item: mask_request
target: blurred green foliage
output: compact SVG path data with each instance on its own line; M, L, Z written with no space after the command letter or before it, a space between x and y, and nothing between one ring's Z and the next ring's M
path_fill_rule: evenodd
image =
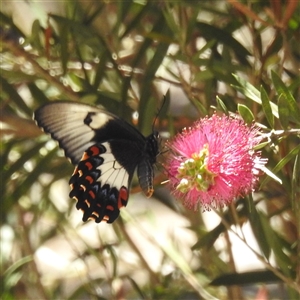
M300 87L299 69L300 65L300 10L298 1L126 1L73 1L53 2L51 9L35 1L24 2L33 19L30 33L3 6L1 10L1 114L1 263L2 299L239 299L246 296L242 285L281 281L290 300L298 298L300 291L300 244L300 158ZM239 112L247 123L254 121L260 124L266 137L262 146L263 156L268 158L269 173L263 177L256 193L244 199L238 199L233 206L219 210L220 219L214 229L208 230L201 211L191 212L180 206L159 184L164 179L158 170L156 198L163 206L168 206L173 215L174 240L164 241L157 239L165 216L159 216L155 223L150 212L141 223L136 215L132 218L129 205L114 225L83 224L77 214L74 222L74 201L66 199L68 194L67 182L72 172L72 167L50 139L39 130L31 119L33 111L42 104L53 100L66 99L99 105L131 122L133 112L138 112L138 128L145 134L151 132L154 118L168 89L167 106L159 116L158 129L168 136L191 124L196 117L202 117L215 111ZM252 251L269 272L236 274L237 269L229 237L230 232L251 248L246 238L240 231L246 223L250 224L259 250ZM75 264L73 274L68 264L53 276L41 266L39 253L48 253L48 266L55 265L67 242L70 253L64 257L69 264ZM187 229L193 236L191 246L187 246L178 233L177 220L187 220ZM140 248L137 232L158 250L160 254L147 259L148 254ZM221 237L225 243L222 251L215 244ZM47 248L51 243L57 244L55 255ZM209 286L210 281L220 276L220 280ZM132 254L136 263L128 263ZM145 221L153 229L146 230ZM84 239L90 235L91 243Z

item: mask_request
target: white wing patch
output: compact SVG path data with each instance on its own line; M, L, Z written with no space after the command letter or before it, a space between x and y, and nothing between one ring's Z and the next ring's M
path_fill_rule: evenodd
M57 102L55 101L41 107L35 112L34 117L37 123L46 133L50 133L53 139L57 140L61 148L64 149L66 156L71 159L74 164L78 163L84 151L95 143L95 141L91 142L95 134L94 130L102 127L110 120L114 118L111 114L96 107L78 103L66 102ZM89 114L91 115L89 124L85 124L84 121Z
M105 183L110 185L110 187L114 187L120 190L122 186L128 187L129 182L129 175L125 169L125 168L121 166L115 158L111 151L111 149L108 142L102 144L106 149L105 153L101 154L101 156L104 160L103 162L97 169L101 171L101 174L98 180L101 184L102 187Z

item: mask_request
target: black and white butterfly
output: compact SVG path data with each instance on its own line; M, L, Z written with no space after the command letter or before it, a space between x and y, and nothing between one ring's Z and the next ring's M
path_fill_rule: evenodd
M93 218L98 223L102 221L112 224L119 215L120 208L127 205L129 194L129 187L136 168L137 171L139 183L146 196L150 197L153 192L153 179L154 175L153 166L159 153L158 140L158 133L154 132L146 138L137 129L125 121L110 113L94 106L66 101L56 101L47 104L37 109L34 114L34 118L39 126L54 139L58 141L60 147L64 150L66 155L76 167L69 182L71 189L69 196L77 200L76 208L83 210L83 222Z

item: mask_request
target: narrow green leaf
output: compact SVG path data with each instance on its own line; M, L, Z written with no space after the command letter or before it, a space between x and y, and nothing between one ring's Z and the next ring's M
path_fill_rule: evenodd
M268 145L269 145L269 141L264 141L266 142L262 142L252 148L255 150L259 150L263 148Z
M153 57L149 63L147 68L145 72L145 77L140 98L140 104L139 111L141 123L139 121L139 128L146 132L149 128L149 117L152 119L155 113L154 109L152 116L149 114L149 110L153 107L147 103L149 99L151 87L153 83L152 82L157 70L160 66L162 62L166 55L169 45L170 44L161 42L157 47ZM166 36L170 35L170 30L166 26L163 20L159 20L159 22L155 25L160 27L163 35L164 33ZM155 105L153 106L156 107L155 103L151 103Z
M205 70L197 72L196 71L194 78L195 81L203 81L208 79L212 79L214 78L214 74L209 70Z
M28 256L23 257L20 259L16 261L6 270L5 269L4 276L7 277L8 277L25 264L26 264L34 259L33 258L32 255L28 255Z
M232 49L243 64L247 65L249 64L246 58L250 54L248 50L232 36L232 33L230 33L221 28L202 22L197 22L196 25L201 34L205 39L210 40L214 39Z
M97 6L94 11L93 11L87 16L86 14L85 16L84 24L89 25L93 26L92 23L93 21L97 22L97 18L101 13L105 7L105 4L103 3L97 2Z
M276 173L280 170L293 158L299 153L300 149L300 144L293 149L283 158L282 158L274 168L272 171L275 173Z
M189 99L193 105L194 105L198 112L200 112L201 115L207 115L208 113L207 109L206 108L201 102L200 100L199 102L199 99L192 98L190 99Z
M69 24L64 24L60 32L60 43L61 55L60 55L62 66L63 71L63 75L64 75L68 72L67 67L69 56L69 44L70 28Z
M284 97L279 96L278 101L278 105L279 119L281 124L284 129L287 129L289 124L290 115L290 111L288 103Z
M260 168L262 172L263 172L271 178L276 181L280 184L282 184L282 180L274 174L274 173L264 166L261 166Z
M216 96L217 107L227 115L229 115L228 109L227 108L225 104L221 99L219 96Z
M237 81L240 85L241 86L232 85L232 87L233 87L240 92L246 97L255 102L259 104L262 104L261 97L259 90L257 89L246 80L241 78L234 74L232 74L233 76ZM271 102L270 103L273 115L277 118L279 118L277 105Z
M24 164L30 159L35 156L39 152L40 148L44 146L45 142L40 142L42 143L36 143L32 148L28 149L22 153L22 156L17 160L2 174L1 178L1 182L4 183L8 181L13 173L23 169Z
M10 100L16 104L18 108L19 109L25 113L26 115L31 117L32 113L31 109L29 108L22 98L17 92L15 88L10 84L8 82L5 78L1 77L0 78L0 89L1 89L6 93L9 95Z
M230 273L219 276L213 280L209 285L218 286L245 285L263 283L281 281L281 279L276 276L272 271L266 270L260 270L258 271L252 271L240 273Z
M143 299L145 300L149 298L144 294L144 293L142 289L140 288L135 280L129 276L125 276L125 278L126 278L130 281L134 291L136 291L139 296L139 298L143 300Z
M274 129L274 117L272 113L271 105L270 104L271 102L269 98L267 93L263 87L262 85L260 91L261 95L262 107L268 122L272 129L273 127Z
M242 104L238 104L238 111L239 113L242 117L246 124L250 125L252 124L254 120L254 116L250 109L246 106Z
M275 174L279 171L293 158L300 152L300 145L297 146L289 152L286 156L281 159L273 169L272 172ZM261 187L269 181L271 179L268 177L266 177L264 181L261 183Z
M291 93L288 88L281 79L273 70L271 74L274 85L279 97L279 99L284 99L286 103L286 105L289 109L289 116L290 120L297 123L298 124L300 124L300 109L295 99Z
M165 9L162 11L164 15L164 18L169 28L172 32L174 37L177 37L177 39L182 36L180 28L177 24L176 19L175 21L175 16L171 9ZM180 40L176 42L184 43L184 41Z
M40 52L42 53L44 51L44 47L41 42L40 35L42 31L42 28L39 20L37 18L32 24L31 32L31 36L29 37L30 45L31 43L34 47L36 49Z
M144 86L142 88L142 92L140 98L140 105L139 107L140 119L144 123L146 116L147 116L145 108L146 104L150 95L149 91L151 90L152 81L156 72L162 61L165 56L167 49L163 49L169 44L160 43L156 49L156 51L152 58L152 60L148 63L148 67L145 72ZM141 45L137 54L132 62L131 67L134 68L140 63L140 61L144 60L147 53L151 48L153 43L153 39L146 37ZM126 76L128 77L123 78L122 83L121 99L122 105L119 106L123 111L127 105L128 93L131 83L132 77ZM161 13L157 21L154 25L151 33L159 32L163 34L163 32L168 30L164 21L163 15ZM139 123L140 129L141 129L145 126L141 123Z
M37 87L35 83L30 83L29 82L28 87L37 104L41 105L47 103L49 100L43 92Z
M293 211L298 212L300 212L300 203L298 203L300 192L300 150L299 152L296 156L293 169L292 178L292 188L291 192L292 202Z
M273 251L274 252L276 261L279 267L283 272L286 275L290 273L290 268L291 262L288 256L284 253L283 248L284 248L280 238L279 238L277 233L275 232L271 226L270 221L263 213L259 213L259 216L265 236L268 243Z
M99 63L96 66L95 71L95 75L94 80L92 84L94 89L98 90L100 84L105 75L106 67L106 65L108 61L109 54L107 51L103 51L101 54Z
M22 195L26 194L33 184L37 181L39 176L44 172L46 171L49 166L49 161L51 161L56 155L57 157L57 148L52 149L47 155L40 160L35 168L32 172L28 173L27 177L23 180L22 185L20 185L18 189L14 190L11 195L11 198L15 201L17 201Z
M192 250L195 250L204 248L209 249L213 246L215 242L221 234L225 232L226 230L225 225L224 227L223 223L221 223L218 225L213 229L208 232L202 236L196 244L192 246Z
M121 39L122 39L127 36L130 32L131 31L136 29L140 24L142 19L149 10L151 6L151 3L147 2L146 1L145 5L141 5L140 3L134 1L131 5L133 10L137 11L136 13L135 11L135 16L130 22L125 24L127 26L124 31L122 35L121 34Z
M253 233L256 238L256 240L262 252L267 259L269 259L271 253L271 249L270 246L267 241L259 215L257 210L254 204L253 199L248 200L249 207L249 220Z

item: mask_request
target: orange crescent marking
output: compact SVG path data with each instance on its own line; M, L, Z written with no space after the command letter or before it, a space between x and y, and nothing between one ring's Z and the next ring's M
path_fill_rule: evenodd
M111 211L114 211L114 207L110 205L107 205L106 208L107 209Z
M92 156L95 156L100 154L100 150L99 147L95 146L93 146L89 149L92 151Z
M118 198L118 209L122 208L125 205L122 202L122 200L127 202L128 198L128 189L124 187L121 187Z
M91 185L93 183L94 179L90 176L86 176L85 178Z
M89 170L90 170L94 167L93 166L90 162L86 162L85 165L88 169Z
M83 201L88 205L86 206L90 207L90 204L88 200L87 199Z
M89 194L93 199L95 199L95 193L91 190L90 189Z
M105 215L102 220L102 221L106 222L109 221L109 216Z

